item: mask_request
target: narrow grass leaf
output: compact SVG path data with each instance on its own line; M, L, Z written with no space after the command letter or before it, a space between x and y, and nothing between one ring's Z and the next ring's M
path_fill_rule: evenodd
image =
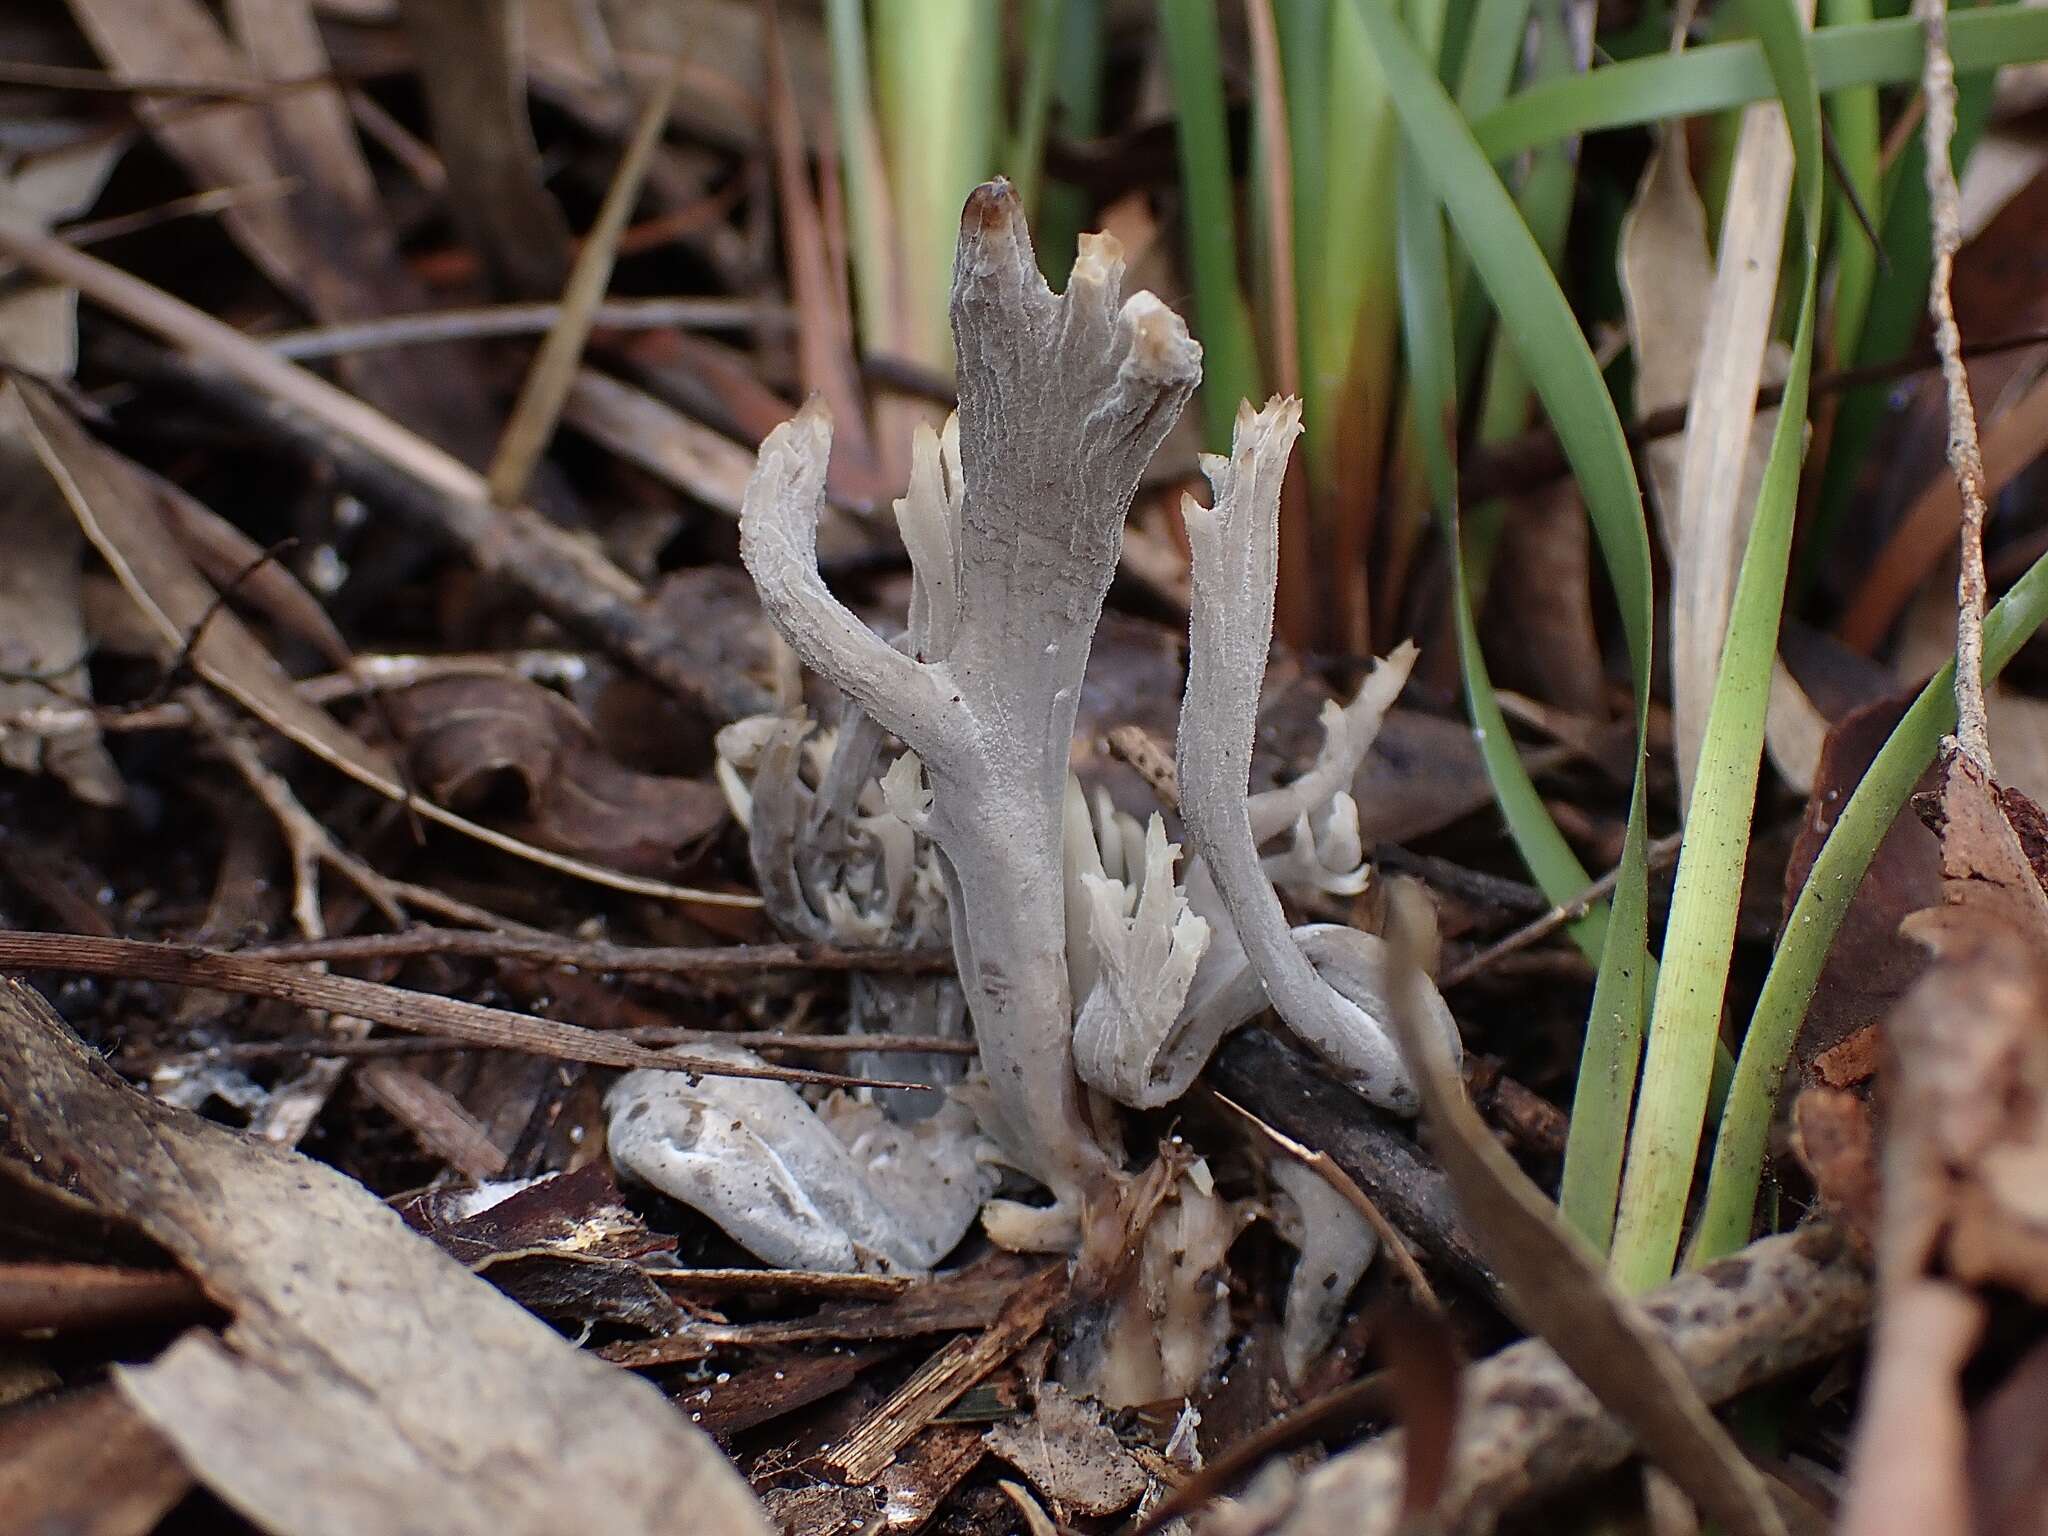
M1652 1012L1642 1092L1631 1132L1611 1259L1612 1273L1626 1291L1646 1290L1669 1277L1676 1257L1705 1118L1755 799L1803 455L1805 415L1813 347L1822 182L1819 98L1802 44L1804 28L1790 0L1753 0L1749 11L1778 88L1794 153L1795 241L1800 297L1792 361L1737 582L1694 781Z
M1750 39L1628 61L1521 91L1471 126L1486 157L1499 162L1538 145L1575 135L1739 108L1774 94L1773 76L1760 41ZM1921 31L1911 17L1819 29L1803 44L1817 88L1824 93L1855 86L1894 85L1917 81L1921 65ZM2005 6L1955 13L1950 22L1952 49L1958 74L1980 73L2003 65L2048 59L2048 10Z
M1036 218L1043 170L1044 149L1050 113L1058 54L1062 36L1066 0L1030 0L1023 79L1011 137L1006 149L1003 171L1011 180L1028 217Z
M1206 441L1213 450L1227 450L1239 401L1263 399L1252 323L1239 276L1233 181L1215 9L1210 0L1160 0L1161 35L1175 104L1186 242L1195 292L1196 319L1204 347L1204 379L1201 387Z
M1651 639L1651 579L1647 528L1633 465L1605 380L1541 249L1453 103L1385 0L1353 0L1386 75L1393 104L1418 162L1457 230L1544 405L1579 481L1602 550L1626 637L1637 707L1634 788L1621 868L1601 949L1600 971L1587 1041L1573 1117L1574 1136L1617 1135L1627 1119L1647 966L1646 803L1643 782ZM1598 1212L1567 1213L1574 1226L1599 1238Z

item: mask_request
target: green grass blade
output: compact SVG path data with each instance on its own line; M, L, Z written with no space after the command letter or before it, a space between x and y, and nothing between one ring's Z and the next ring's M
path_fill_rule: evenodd
M1536 146L1575 135L1736 108L1774 95L1773 76L1760 42L1753 39L1628 61L1519 92L1471 127L1486 157L1497 162ZM1824 93L1849 87L1917 82L1921 65L1921 34L1917 21L1904 17L1848 27L1825 27L1813 33L1804 45L1818 89ZM1954 12L1950 20L1952 49L1958 74L1984 72L2005 64L2048 59L2048 10L2002 5L1993 9Z
M897 258L892 231L891 204L871 93L863 0L826 0L834 109L860 337L863 350L872 353L894 352L902 345L894 286Z
M1175 106L1186 241L1194 287L1196 317L1204 348L1203 400L1206 443L1218 452L1227 449L1238 402L1262 399L1256 347L1238 267L1234 191L1215 8L1208 0L1160 0L1161 34Z
M1647 867L1643 781L1652 635L1650 551L1641 494L1617 414L1591 351L1539 245L1458 111L1385 0L1353 0L1380 61L1404 134L1436 198L1444 206L1542 401L1580 484L1614 591L1630 659L1637 709L1635 780L1621 872L1609 917L1586 1050L1588 1062L1611 1064L1582 1074L1572 1117L1575 1135L1615 1135L1626 1122L1633 1081L1632 1054L1641 1026L1640 996L1647 965ZM1601 1225L1596 1209L1571 1217L1583 1231ZM1632 1066L1617 1072L1609 1066L1623 1060Z
M1328 173L1328 137L1326 129L1330 67L1330 0L1275 0L1274 8L1287 106L1293 197L1295 272L1299 336L1311 336L1326 281L1323 203ZM1311 422L1317 401L1308 398Z
M1054 55L1051 116L1063 136L1080 140L1095 135L1100 129L1105 54L1102 0L1063 0L1060 39ZM1054 181L1041 188L1035 243L1041 267L1055 285L1063 286L1077 248L1077 238L1090 211L1080 188Z
M1798 1032L1830 949L1875 851L1956 722L1953 662L1930 679L1884 745L1843 808L1801 889L1764 983L1741 1050L1710 1167L1704 1210L1687 1259L1696 1266L1729 1253L1748 1242L1772 1115ZM1984 670L1987 681L1995 678L2048 619L2048 555L2037 560L1990 611L1984 624Z
M1822 166L1819 98L1802 44L1803 28L1789 0L1752 0L1749 9L1779 90L1794 150L1795 240L1800 300L1793 354L1737 582L1689 807L1651 1017L1643 1087L1630 1137L1610 1265L1618 1284L1629 1291L1645 1291L1669 1277L1676 1259L1703 1128L1757 790L1772 666L1776 653L1798 496L1814 338Z
M1036 218L1043 170L1043 159L1058 53L1063 31L1065 0L1031 0L1025 43L1025 67L1015 123L1005 155L1004 173L1011 179L1028 217Z
M1476 0L1465 38L1465 51L1458 71L1456 97L1458 108L1468 121L1474 121L1497 108L1506 97L1523 47L1531 0Z
M993 171L1000 117L1000 34L975 7L948 0L873 0L869 44L875 68L880 127L899 232L907 338L917 361L947 369L952 361L949 311L951 269L961 207L970 191Z
M1827 101L1829 124L1845 186L1835 194L1833 220L1834 285L1829 314L1830 353L1839 363L1855 357L1877 272L1878 253L1851 206L1852 195L1882 232L1881 134L1878 93L1875 86L1857 86L1837 90ZM1820 15L1830 27L1868 24L1873 18L1870 0L1820 0Z
M1397 235L1397 262L1408 391L1424 472L1449 549L1459 548L1455 458L1456 401L1447 258L1441 212L1411 149L1401 157ZM1549 814L1517 750L1486 668L1461 562L1453 562L1453 581L1460 665L1475 737L1512 839L1543 890L1558 904L1574 899L1592 880ZM1608 924L1606 903L1597 904L1570 930L1590 960L1598 961Z
M1396 112L1437 197L1448 213L1537 390L1587 502L1610 576L1639 696L1647 697L1652 634L1650 550L1640 491L1622 427L1602 374L1541 249L1457 110L1385 0L1352 0L1382 65Z

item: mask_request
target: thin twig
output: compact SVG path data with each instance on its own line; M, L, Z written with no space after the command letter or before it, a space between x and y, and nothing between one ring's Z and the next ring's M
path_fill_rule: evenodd
M533 649L496 653L488 652L435 655L395 653L357 654L352 668L293 681L294 691L307 703L322 706L377 692L400 690L421 682L464 676L519 677L534 682L568 684L582 681L588 674L588 658L571 650ZM41 735L91 727L107 733L189 729L194 723L193 711L184 701L150 699L120 704L44 703L0 717L0 732L18 729ZM0 681L36 681L42 678L0 673ZM69 667L50 671L51 677L62 677ZM72 665L91 659L89 652Z
M279 356L299 360L456 341L528 336L548 332L558 324L565 310L561 303L534 302L431 311L290 331L262 339ZM670 329L745 330L790 324L792 319L788 306L745 299L683 297L679 298L608 299L591 313L594 327L623 331Z
M1503 959L1585 915L1593 903L1612 893L1621 872L1619 866L1602 875L1571 901L1552 907L1549 911L1447 969L1439 979L1441 989L1459 985ZM1677 857L1682 834L1674 833L1653 841L1647 850L1648 868L1653 871L1663 868Z
M601 302L610 283L618 245L667 122L680 76L678 67L657 87L645 104L594 225L577 254L562 299L559 319L537 352L485 477L493 505L505 509L524 501L534 471L553 436Z
M258 946L237 953L282 963L384 959L434 955L507 959L577 967L586 971L625 974L670 973L691 975L748 974L777 970L858 971L941 975L954 969L950 950L855 949L796 943L749 944L702 947L632 946L527 933L485 932L439 928L416 928L402 932Z
M45 970L116 977L275 999L300 1007L349 1015L409 1032L446 1037L489 1048L518 1049L535 1055L615 1067L689 1071L703 1075L755 1078L843 1087L897 1087L929 1092L929 1085L857 1078L793 1068L751 1067L658 1052L604 1032L345 976L330 975L194 945L161 944L69 934L0 932L0 970Z
M1982 533L1986 518L1985 475L1975 413L1951 293L1954 256L1961 243L1960 196L1950 156L1957 108L1953 60L1949 51L1946 0L1915 0L1913 9L1926 34L1923 76L1925 155L1933 256L1928 302L1946 391L1949 423L1947 456L1960 490L1961 511L1955 687L1958 744L1989 776L1992 771L1983 675L1983 623L1987 602Z
M0 61L0 84L109 95L196 98L229 102L266 103L285 93L338 84L343 77L331 71L260 82L224 79L182 79L163 77L120 77L101 70L16 60Z
M1516 495L1567 476L1571 470L1553 429L1545 425L1475 451L1460 468L1460 500L1470 503L1503 495ZM1898 360L1817 374L1811 382L1811 393L1817 397L1895 381L1940 366L1938 355L1918 352ZM1632 450L1686 430L1687 406L1681 403L1644 414L1624 428ZM2048 345L2048 330L2030 329L1964 345L1963 357L1975 359ZM1757 392L1756 409L1760 412L1781 404L1785 386L1779 381L1762 383Z
M138 233L178 218L216 214L248 202L293 195L304 185L299 177L282 176L251 183L215 187L124 214L64 225L56 233L74 245L86 246Z
M737 1046L755 1051L784 1050L824 1055L864 1054L918 1054L973 1055L978 1049L971 1039L923 1035L790 1034L772 1030L727 1031L668 1026L647 1026L605 1031L606 1035L653 1047L715 1043ZM122 1058L122 1066L131 1071L153 1071L166 1064L263 1060L309 1056L374 1058L434 1055L493 1048L456 1038L428 1036L390 1036L362 1039L339 1039L327 1036L295 1036L272 1040L230 1041L194 1050L170 1051Z

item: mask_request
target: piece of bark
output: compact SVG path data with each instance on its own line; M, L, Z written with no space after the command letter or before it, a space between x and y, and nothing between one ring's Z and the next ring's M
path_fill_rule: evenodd
M190 1332L152 1364L119 1369L118 1388L215 1493L277 1536L335 1536L369 1530L433 1530L445 1536L512 1536L601 1526L618 1532L768 1531L733 1469L644 1383L603 1366L455 1265L359 1185L322 1165L253 1141L138 1095L91 1055L32 990L0 980L0 1104L31 1157L167 1248L236 1319L224 1336Z
M995 1322L977 1336L962 1336L930 1359L886 1401L876 1407L824 1461L828 1468L851 1485L875 1481L916 1433L1037 1333L1067 1294L1069 1281L1065 1264L1050 1265L1018 1290Z
M822 1400L852 1384L864 1371L895 1354L895 1346L877 1345L864 1348L838 1348L823 1354L778 1353L766 1355L752 1366L729 1373L721 1371L713 1382L679 1393L673 1401L697 1424L714 1435L725 1439Z
M1818 1226L1760 1241L1738 1254L1680 1278L1642 1300L1645 1313L1682 1362L1700 1395L1713 1403L1833 1355L1853 1343L1870 1316L1869 1277L1834 1230ZM1547 1344L1529 1339L1468 1370L1447 1495L1436 1512L1444 1530L1460 1532L1488 1531L1505 1510L1616 1466L1638 1448L1629 1429L1608 1413ZM1388 1536L1398 1528L1404 1473L1403 1436L1397 1431L1335 1457L1304 1475L1281 1463L1264 1472L1242 1499L1222 1507L1197 1526L1200 1536Z
M699 1359L725 1348L781 1348L805 1343L909 1338L964 1329L986 1329L997 1325L1031 1271L1027 1263L1012 1255L1000 1254L965 1271L914 1282L908 1289L886 1302L823 1307L810 1317L751 1323L694 1322L663 1338L604 1346L597 1353L613 1363L633 1368L649 1368Z
M46 1330L60 1332L197 1321L210 1311L206 1299L186 1274L176 1270L149 1270L97 1264L31 1261L0 1264L0 1336L28 1334Z

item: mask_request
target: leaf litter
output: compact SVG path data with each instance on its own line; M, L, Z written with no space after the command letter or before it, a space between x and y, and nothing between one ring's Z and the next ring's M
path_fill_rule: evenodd
M1328 715L1387 669L1267 647L1259 623L1209 626L1270 448L1212 467L1218 508L1176 510L1193 446L1170 434L1137 495L1073 741L1027 743L1072 878L1060 892L1088 1094L1070 1120L1112 1175L1020 1143L980 1092L963 983L986 1011L989 951L945 959L962 862L961 767L934 736L921 763L799 673L737 570L732 536L760 440L821 387L839 422L815 550L827 580L878 630L908 603L922 661L991 614L947 609L948 581L984 579L971 546L988 438L957 447L856 348L820 18L732 3L531 7L523 42L499 6L173 5L77 0L42 29L107 68L108 102L36 99L80 144L12 164L0 244L22 268L0 300L14 456L0 646L0 966L37 977L73 1025L9 981L0 1056L10 1179L38 1191L0 1225L0 1299L62 1282L70 1301L1 1352L0 1483L8 1510L110 1533L211 1516L273 1531L362 1529L1103 1530L1187 1503L1201 1531L1480 1528L1644 1457L1730 1530L1811 1529L1817 1433L1785 1460L1736 1449L1710 1412L1772 1381L1806 1382L1865 1337L1874 1253L1879 1310L1845 1510L2008 1530L2038 1505L2044 1352L1994 1353L2043 1303L2031 959L2042 891L2022 877L2039 813L1950 764L1937 837L1903 821L1859 896L1805 1036L1778 1180L1827 1217L1628 1301L1547 1217L1579 971L1500 843L1470 732L1431 681L1430 562L1409 581L1425 664L1374 733ZM1599 613L1566 495L1516 513L1490 628L1545 637L1525 759L1576 838L1613 838ZM1785 672L1770 743L1786 782L1811 793L1789 890L1888 718L1883 705L1828 726ZM1693 367L1700 338L1669 316L1634 335L1645 413L1704 390L1738 437L1771 419L1748 382ZM675 284L674 255L748 326L727 346L599 301ZM1343 1010L1401 1026L1407 975L1441 977L1455 1007L1424 1000L1482 1105L1407 1029L1405 1066ZM1704 235L1671 203L1661 281L1707 297ZM95 258L64 238L66 220L129 211L144 186L166 206ZM1253 964L1181 1017L1176 976L1201 964L1195 921L1223 961ZM1909 925L1934 951L1924 979L1893 929L1932 893L1936 849L1956 902ZM505 326L500 298L556 299L538 349ZM1728 520L1674 541L1687 568L1733 548ZM1270 990L1317 1060L1254 1026ZM311 324L331 341L297 366L265 343ZM1170 243L1146 239L1146 280L1178 293ZM192 235L206 260L181 268L150 218ZM1176 732L1191 598L1198 681ZM1681 663L1679 761L1703 674ZM1289 436L1283 409L1247 420L1247 438ZM1547 583L1572 589L1558 616L1529 613ZM883 515L912 466L901 540ZM1140 197L1101 222L1152 230ZM435 49L466 13L478 47ZM437 339L376 345L384 321Z

